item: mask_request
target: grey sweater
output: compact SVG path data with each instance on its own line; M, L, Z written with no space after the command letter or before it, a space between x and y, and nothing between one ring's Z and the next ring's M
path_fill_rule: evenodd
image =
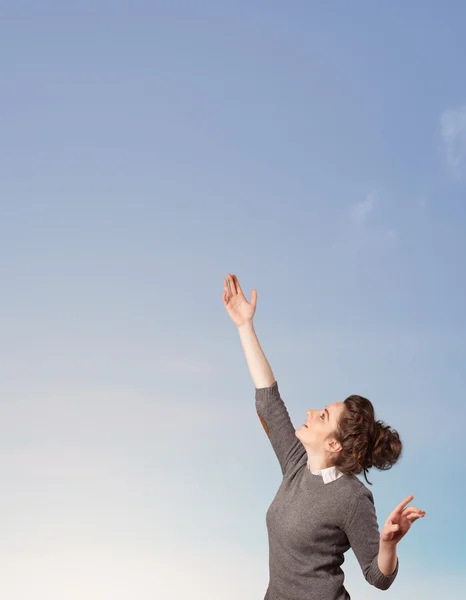
M356 476L345 475L325 485L321 476L313 474L307 467L307 453L301 441L297 437L276 382L270 387L256 389L256 410L267 426L271 444L280 464L283 476L282 482L266 514L266 522L269 539L269 584L264 600L349 600L350 596L344 586L344 574L341 566L344 561L344 553L351 547L368 582L381 590L389 589L398 572L398 560L395 572L389 576L385 576L378 567L378 556L380 536L372 492Z

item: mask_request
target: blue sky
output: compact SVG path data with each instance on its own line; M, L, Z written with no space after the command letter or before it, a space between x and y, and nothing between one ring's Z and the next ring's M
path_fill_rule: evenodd
M391 471L370 473L380 525L399 502L414 493L414 505L428 512L399 544L400 573L386 597L435 599L460 594L460 567L465 565L465 520L459 510L464 493L465 285L466 150L465 9L461 2L322 3L312 2L118 2L29 2L0 2L1 125L0 134L0 275L2 280L0 362L0 473L3 484L0 499L0 596L13 600L200 599L248 600L264 597L268 581L268 542L264 516L280 484L281 471L254 409L254 391L238 336L222 304L223 279L228 272L236 273L247 296L257 288L256 329L296 428L307 412L358 392L372 399L378 417L398 430L405 445L402 459ZM375 598L379 592L367 584L351 551L345 559L346 587L354 597Z

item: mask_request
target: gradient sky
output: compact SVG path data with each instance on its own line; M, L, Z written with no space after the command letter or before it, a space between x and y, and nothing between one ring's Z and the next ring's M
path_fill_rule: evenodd
M246 2L52 1L0 1L1 124L0 129L0 273L2 284L0 322L0 597L10 600L235 600L263 599L268 583L268 544L265 515L282 480L279 465L255 411L254 390L236 330L222 305L223 279L228 272L236 273L248 298L257 289L256 329L296 428L304 422L305 412L359 393L372 399L378 417L398 430L405 445L402 460L389 471L369 474L380 526L399 502L414 493L414 505L428 512L398 545L401 571L385 597L401 600L459 597L465 590L460 571L465 564L464 470L466 287L464 275L466 199L466 9L463 2ZM346 588L354 598L379 598L379 591L367 584L351 551L345 555Z

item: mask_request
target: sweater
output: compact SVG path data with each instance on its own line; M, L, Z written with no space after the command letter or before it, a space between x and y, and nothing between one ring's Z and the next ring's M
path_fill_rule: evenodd
M316 475L309 470L306 449L297 437L276 381L271 387L256 388L256 410L267 426L270 441L280 465L283 477L279 488L265 516L269 542L269 583L264 600L350 600L350 596L344 586L344 573L341 567L344 562L344 553L352 548L366 581L380 590L387 590L397 576L399 564L398 559L394 573L386 577L378 568L378 556L380 537L372 492L355 476L343 475L326 484L320 474Z

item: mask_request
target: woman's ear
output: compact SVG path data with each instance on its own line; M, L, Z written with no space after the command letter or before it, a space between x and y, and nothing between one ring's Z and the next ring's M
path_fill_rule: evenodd
M343 449L342 448L341 444L336 440L335 439L331 439L326 442L327 446L327 450L330 452L339 452Z

